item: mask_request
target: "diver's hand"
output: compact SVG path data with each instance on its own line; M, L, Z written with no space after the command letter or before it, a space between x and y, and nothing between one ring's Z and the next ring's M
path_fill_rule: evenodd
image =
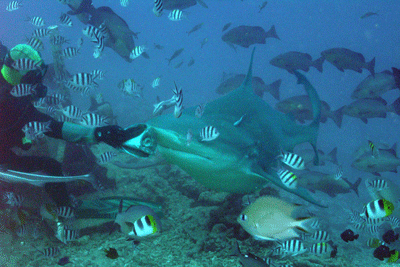
M115 148L120 148L122 145L126 140L126 131L120 127L116 125L111 125L109 126L99 127L95 129L94 135L97 142L103 142Z

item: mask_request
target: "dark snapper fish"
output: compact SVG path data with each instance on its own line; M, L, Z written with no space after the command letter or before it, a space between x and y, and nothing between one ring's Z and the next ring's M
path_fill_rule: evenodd
M394 74L387 70L377 73L376 72L375 76L370 75L367 77L356 87L351 96L351 98L356 99L365 98L369 98L371 99L379 97L385 93L391 90L399 88L399 84L396 84L396 80Z
M308 72L310 67L316 68L320 72L324 71L322 65L324 61L323 56L313 61L311 55L301 52L291 51L286 53L279 55L270 60L270 64L279 68L286 69L289 73L293 73L294 70L300 70Z
M235 44L243 47L247 48L251 45L256 44L266 44L265 38L273 38L280 39L277 34L274 25L266 32L262 27L256 26L247 26L243 25L234 28L230 30L222 36L222 40L227 43Z
M53 176L28 173L2 169L0 171L0 180L10 183L27 183L36 186L43 187L46 183L63 182L69 182L79 180L84 180L94 184L94 177L90 174L81 175L73 176Z
M333 48L321 52L322 57L323 57L341 71L344 72L345 69L350 69L360 73L362 72L362 68L367 69L374 77L375 73L374 69L375 65L375 57L370 62L366 62L364 56L361 54L345 48Z

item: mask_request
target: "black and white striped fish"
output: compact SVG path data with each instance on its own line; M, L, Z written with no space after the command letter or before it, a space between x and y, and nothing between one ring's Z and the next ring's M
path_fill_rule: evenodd
M341 177L342 179L342 177L344 173L342 165L339 165L337 168L337 170L334 176L335 181L336 180L339 180Z
M67 218L73 218L75 215L74 209L72 207L66 206L60 206L55 209L55 214L60 217Z
M195 116L198 118L201 118L204 112L204 105L198 105L196 108L195 112Z
M15 97L22 97L27 96L33 94L36 87L36 85L26 84L19 84L15 86L14 86L10 92L11 95Z
M155 88L159 86L160 84L160 77L158 77L154 79L152 83L152 88Z
M61 51L61 55L66 58L71 58L75 56L79 53L79 49L78 49L74 47L68 47L66 48Z
M365 219L364 218L360 216L360 213L354 210L351 210L351 214L349 216L349 220L350 222L355 224L358 223L364 223L365 221Z
M104 164L111 161L113 157L117 156L117 154L113 152L109 151L108 151L106 152L105 152L99 156L99 158L97 162L100 164Z
M130 55L130 59L136 59L138 57L144 52L145 48L142 46L137 46L131 51Z
M57 121L62 122L75 122L75 119L70 118L66 116L63 114L59 114L56 119Z
M97 38L97 42L94 42L97 44L94 49L93 56L95 58L99 58L104 50L104 45L105 39L102 35L98 40Z
M13 1L9 2L9 3L6 8L6 12L7 11L11 12L17 10L21 7L22 7L22 3L21 2L23 1Z
M353 225L355 229L362 231L364 231L366 228L366 223L364 222L360 222L362 223L356 223Z
M50 37L50 43L53 45L62 45L66 43L68 44L69 42L69 40L64 37L60 35L54 35Z
M161 0L154 0L154 1L153 13L158 17L160 17L162 15L163 7L163 1Z
M201 141L211 141L216 139L220 134L215 127L210 125L211 126L207 126L201 129L200 133Z
M394 229L399 228L400 226L400 219L396 217L392 216L390 216L386 218L387 222L390 222L388 223L392 225L390 226Z
M43 37L47 37L51 32L51 30L46 28L39 28L41 29L37 29L33 32L32 36L35 37L39 37L39 38Z
M39 39L35 37L30 37L32 38L27 39L27 44L31 46L33 48L38 51L43 50L44 48L43 42Z
M363 230L366 232L372 234L377 233L383 228L379 225L366 225L365 229Z
M44 122L32 121L26 124L22 127L22 131L25 133L25 137L29 140L35 140L36 138L40 138L44 136L44 133L51 131L50 125L52 121Z
M3 200L4 200L6 204L10 205L12 207L21 207L23 202L24 202L25 198L21 195L20 194L16 194L13 192L5 192L3 196Z
M177 119L178 118L182 115L183 107L183 94L182 89L177 87L176 83L174 82L175 87L173 90L174 95L175 99L175 102L174 115Z
M104 39L108 39L109 37L109 28L108 30L105 20L103 23L99 25L99 28L98 28L104 38Z
M59 20L61 24L61 25L69 27L72 27L73 25L71 18L66 14L65 13L61 13Z
M313 244L310 249L310 252L314 254L321 255L329 253L332 255L332 253L335 249L327 243L323 242L318 243L314 244Z
M58 223L57 221L57 230L56 237L62 242L66 244L68 242L76 240L79 236L79 231L77 230L69 229L65 227L63 223L59 221Z
M129 5L130 1L131 0L120 0L120 5L123 7L127 7Z
M280 179L284 185L288 188L293 189L297 188L298 179L296 175L288 170L284 169L285 168L280 168L279 170L278 168L277 174Z
M305 249L303 242L297 239L294 239L290 240L286 240L286 241L282 243L282 253L283 251L286 255L295 256L301 254L307 251L307 249Z
M87 113L82 116L80 123L80 124L88 127L97 127L104 126L109 124L109 119L106 117L93 113Z
M132 231L127 235L132 236L143 237L148 236L154 234L157 232L157 224L153 216L149 215L145 215L133 223Z
M381 179L376 179L372 181L370 181L368 182L368 186L372 187L373 188L378 191L380 191L387 188L388 186L387 182L385 180Z
M22 58L17 60L12 63L12 67L17 70L23 71L28 70L32 70L39 69L41 64L41 62L35 62L34 60L27 58Z
M69 105L63 109L63 114L68 117L74 119L80 119L82 117L83 113L79 108L73 105Z
M26 17L28 18L24 21L28 21L33 25L37 27L41 27L45 26L44 19L41 17L35 16L31 18L30 17Z
M85 27L82 31L84 35L90 39L92 40L90 41L97 43L98 41L102 36L102 35L101 31L97 28L93 26L89 25L90 26Z
M289 166L294 169L298 170L302 170L305 169L305 164L303 159L299 155L289 152L281 151L281 153L278 157L283 163Z
M57 247L49 247L47 248L46 248L40 251L45 257L54 257L59 255L60 253L60 249Z
M321 230L317 230L319 231L316 231L310 236L309 237L314 240L317 241L327 241L331 240L331 238L328 232Z
M91 76L92 74L94 80L99 79L99 80L103 80L105 76L105 72L101 70L97 69L95 70L94 70L91 72Z
M78 73L74 75L73 75L70 81L73 85L80 87L90 86L97 85L94 81L92 74L88 73Z
M63 102L64 102L65 98L63 95L59 94L56 93L56 94L49 95L44 98L45 103L50 106L54 106L58 105Z
M178 21L182 20L184 16L182 11L178 9L175 9L171 11L168 16L169 20L174 21Z
M369 225L380 225L384 223L385 223L386 219L387 218L367 218L365 221L366 224Z

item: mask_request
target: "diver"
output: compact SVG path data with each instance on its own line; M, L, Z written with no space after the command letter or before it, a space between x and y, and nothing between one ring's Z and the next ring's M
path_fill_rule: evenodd
M90 144L103 142L115 148L119 148L130 154L139 157L147 157L154 153L156 145L152 130L144 124L138 124L125 129L115 125L94 128L90 128L69 122L58 122L51 117L38 111L34 106L32 102L47 96L47 87L41 83L47 68L39 53L30 46L25 44L20 44L5 53L4 59L0 60L1 73L0 78L0 165L11 170L23 172L42 172L48 175L57 176L63 176L61 163L49 157L29 156L20 156L14 153L13 147L18 147L27 151L32 145L31 140L27 139L22 129L26 124L33 121L44 122L49 122L50 131L46 132L45 135L70 142ZM45 190L58 206L69 206L69 199L65 183L49 183L45 185ZM18 84L31 84L33 89L32 95L17 97L10 94L11 89ZM18 70L13 67L13 63L24 57L34 61L39 67L33 70ZM1 45L1 51L6 50L5 46Z

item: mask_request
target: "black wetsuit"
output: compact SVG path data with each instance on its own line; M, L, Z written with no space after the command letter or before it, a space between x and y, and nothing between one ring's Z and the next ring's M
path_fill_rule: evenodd
M61 129L63 123L56 121L49 116L38 111L32 103L31 97L14 97L10 95L11 86L0 74L0 164L11 170L26 172L43 172L49 175L62 176L62 164L55 160L49 157L29 156L18 156L12 150L13 147L19 147L25 150L29 149L30 145L21 143L25 135L22 129L24 125L32 121L46 122L51 121L50 126L51 130L45 134L51 137L61 139L62 135ZM45 185L45 190L56 203L59 206L68 205L69 201L65 183L50 183ZM41 76L40 80L30 81L24 81L24 83L29 83L34 84L41 83ZM1 70L2 64L0 65Z

